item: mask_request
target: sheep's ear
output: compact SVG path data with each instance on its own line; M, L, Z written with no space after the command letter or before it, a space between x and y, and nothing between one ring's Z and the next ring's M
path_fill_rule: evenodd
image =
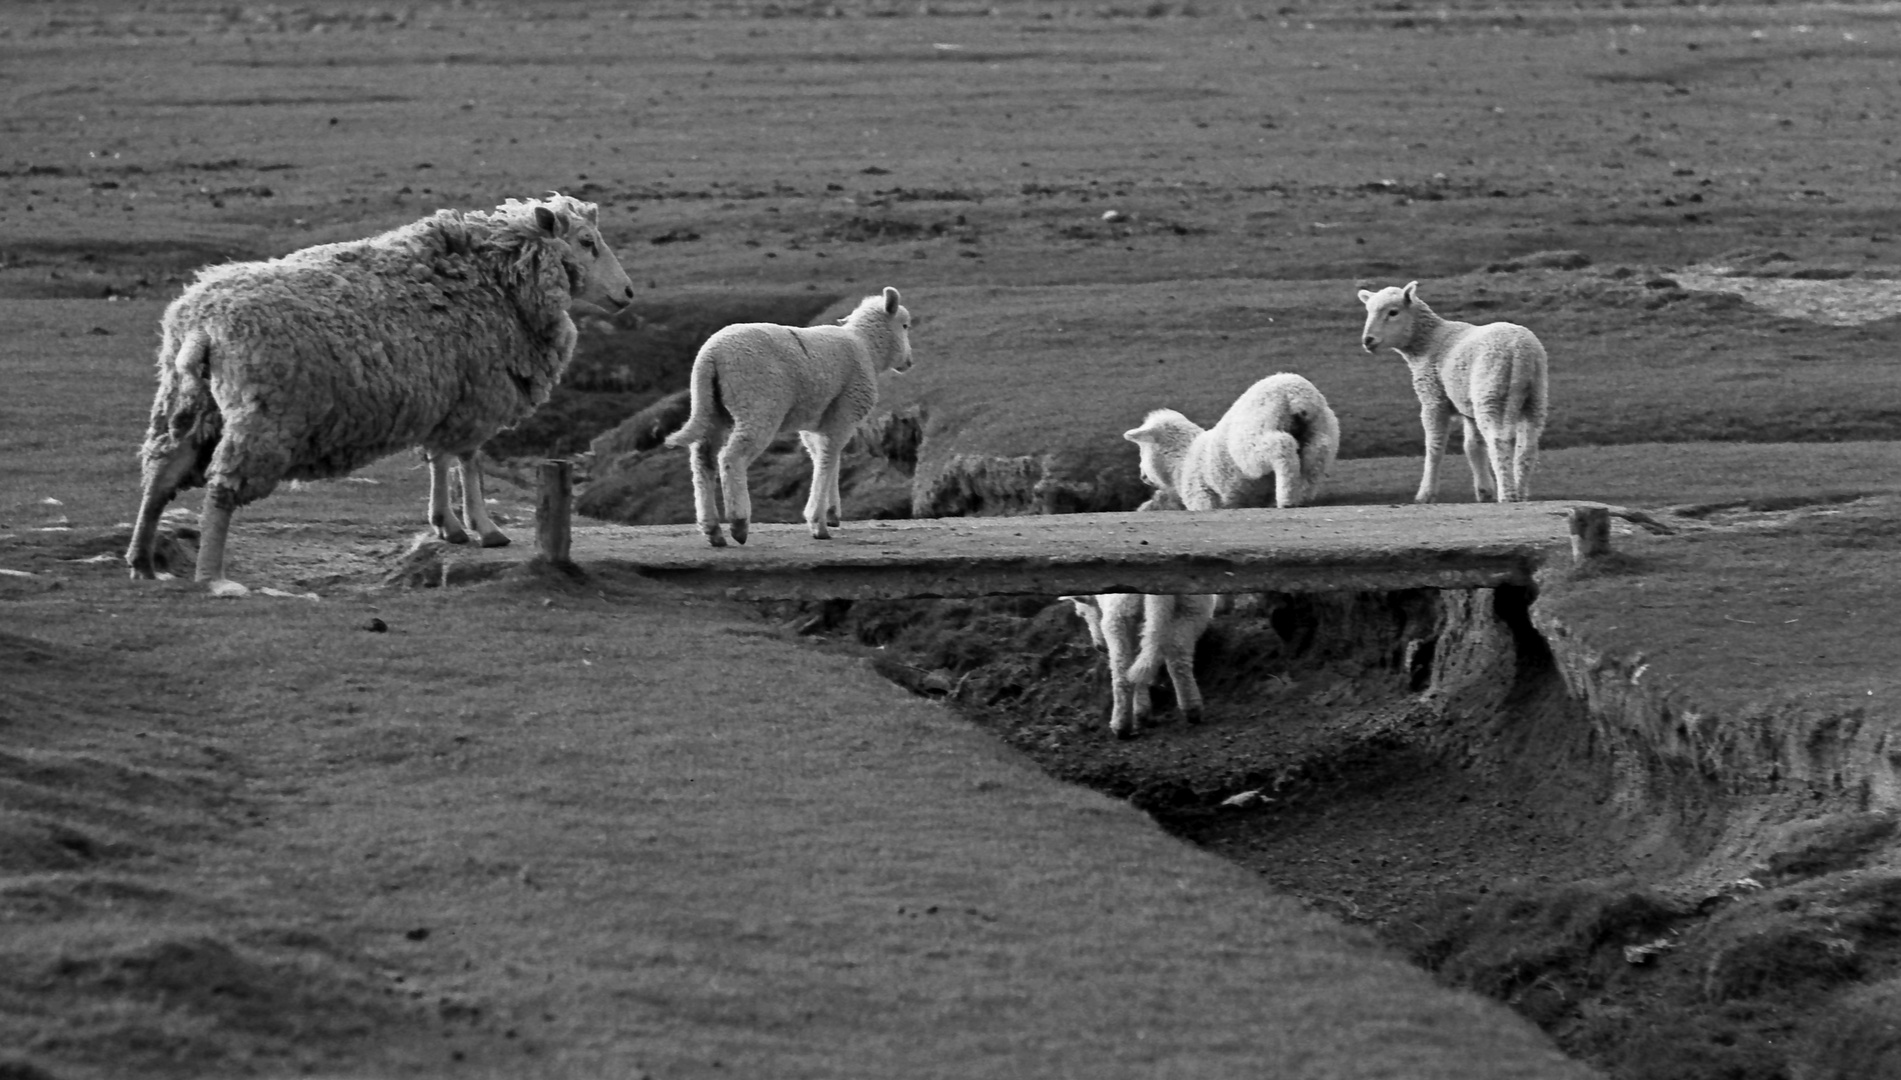
M884 308L886 315L895 315L900 305L900 293L895 287L885 287L883 291Z
M1146 424L1140 427L1123 432L1125 440L1139 444L1153 442L1152 429Z
M1364 289L1358 290L1358 299L1364 304L1368 303L1374 296L1375 294L1368 290Z
M537 228L544 233L553 236L561 235L565 225L565 217L545 206L535 206L534 215Z
M1416 280L1407 284L1402 291L1402 302L1407 305L1411 305L1415 301L1418 282Z

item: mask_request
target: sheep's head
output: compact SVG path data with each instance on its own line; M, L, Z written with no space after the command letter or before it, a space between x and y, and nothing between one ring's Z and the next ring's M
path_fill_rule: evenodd
M1416 298L1417 280L1402 287L1388 287L1376 292L1361 289L1357 295L1368 312L1360 342L1367 353L1374 353L1383 348L1402 348L1412 339L1415 329L1415 317L1423 305Z
M1140 471L1144 481L1153 487L1177 497L1175 479L1182 458L1201 429L1174 409L1161 409L1150 412L1141 426L1125 432L1123 438L1137 445L1140 455Z
M1058 598L1072 602L1076 614L1082 618L1089 632L1093 645L1097 651L1106 653L1107 647L1101 625L1102 613L1098 602L1093 595L1071 595Z
M908 334L912 320L908 309L902 305L899 291L892 287L885 287L880 295L866 297L852 313L838 320L841 325L861 327L861 333L882 323L888 340L888 346L883 357L884 366L895 372L908 371L914 362Z
M611 313L625 308L633 298L634 290L630 279L597 228L598 206L552 192L547 200L533 204L532 215L537 232L560 243L564 249L562 264L568 275L571 301L591 305Z

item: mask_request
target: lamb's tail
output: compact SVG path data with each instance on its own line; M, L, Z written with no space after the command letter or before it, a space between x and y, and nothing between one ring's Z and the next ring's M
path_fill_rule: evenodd
M1178 598L1172 595L1146 595L1144 599L1139 652L1129 668L1128 680L1132 685L1140 687L1152 686L1158 679L1166 658L1164 652L1171 627L1175 617Z
M690 412L686 423L664 440L666 446L676 448L688 446L705 440L714 429L720 409L718 380L714 358L703 353L693 364L690 379Z

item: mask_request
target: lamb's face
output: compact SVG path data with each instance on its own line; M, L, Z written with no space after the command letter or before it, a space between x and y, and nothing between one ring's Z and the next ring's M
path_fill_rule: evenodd
M909 335L911 316L907 308L902 305L898 289L888 287L883 290L882 297L884 311L896 343L896 348L890 367L893 372L905 372L912 366L913 359Z
M1365 352L1374 353L1383 348L1400 346L1412 337L1415 308L1413 301L1414 283L1404 287L1388 287L1376 293L1361 289L1358 295L1366 309L1367 317L1362 331L1361 342Z
M1175 429L1187 426L1186 418L1173 410L1164 409L1151 412L1141 427L1125 431L1124 438L1138 446L1140 474L1145 482L1159 491L1173 493L1174 483L1164 459L1165 445L1171 441L1180 442L1183 435Z
M1101 610L1094 596L1068 596L1062 598L1071 601L1077 614L1082 618L1089 632L1093 645L1097 651L1106 653L1107 649L1101 625Z

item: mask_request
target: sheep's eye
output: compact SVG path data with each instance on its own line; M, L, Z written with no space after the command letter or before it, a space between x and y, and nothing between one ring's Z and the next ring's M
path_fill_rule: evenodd
M1386 316L1388 319L1395 317L1398 313L1397 309L1387 311Z

